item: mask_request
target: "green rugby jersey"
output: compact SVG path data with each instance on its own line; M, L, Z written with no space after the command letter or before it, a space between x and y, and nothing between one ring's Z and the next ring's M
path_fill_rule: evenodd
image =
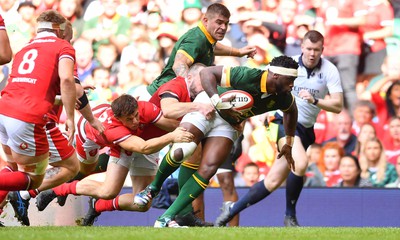
M243 114L241 118L242 121L250 117L274 110L280 110L285 111L290 108L294 101L294 97L291 93L275 95L276 94L268 94L267 89L267 79L268 71L255 68L250 68L242 66L237 67L224 67L221 82L221 88L218 88L218 93L220 94L225 91L233 89L245 91L249 93L253 96L254 102L253 106L250 111ZM233 124L233 120L224 118L224 119Z
M164 83L169 81L176 77L175 73L172 69L177 52L183 53L185 55L194 63L202 63L207 66L211 66L214 61L214 49L216 42L212 37L207 31L203 24L200 22L198 26L191 29L182 36L175 44L167 64L161 73L147 88L148 91L152 96L156 90Z

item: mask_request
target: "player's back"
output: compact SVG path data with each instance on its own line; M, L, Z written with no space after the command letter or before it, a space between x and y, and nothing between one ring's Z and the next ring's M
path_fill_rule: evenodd
M72 46L67 41L57 38L54 34L43 32L38 34L37 38L33 39L22 49L16 54L12 66L12 71L6 87L2 93L2 97L0 101L0 113L12 117L28 122L35 123L42 123L46 122L46 115L51 109L55 99L56 94L60 93L60 81L58 71L59 60L63 58L69 58L75 62L75 52Z

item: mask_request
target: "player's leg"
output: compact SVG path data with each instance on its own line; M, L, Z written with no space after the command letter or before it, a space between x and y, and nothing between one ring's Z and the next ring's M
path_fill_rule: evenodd
M211 178L216 172L218 168L222 163L228 156L233 143L232 139L225 137L210 137L205 139L203 147L201 164L199 170L195 173L192 176L184 185L180 193L177 198L174 202L167 210L156 222L155 227L165 227L175 216L178 213L183 209L189 204L205 190L208 185Z
M275 160L270 170L265 178L252 186L247 193L236 202L235 203L231 202L224 203L221 214L217 218L214 225L217 226L224 226L237 214L248 207L262 200L268 196L280 186L284 181L288 175L290 171L287 164L286 160L281 158ZM278 143L284 144L286 138L281 138Z
M204 136L203 132L192 124L184 122L179 125L184 128L195 136L194 141L189 143L174 143L171 148L168 152L163 158L156 175L154 180L142 191L136 195L135 194L134 203L143 206L147 205L152 199L152 198L156 196L160 190L162 185L167 178L181 165L181 163L191 156L196 149L198 144Z
M216 177L217 176L221 189L223 196L223 201L226 202L235 202L238 200L238 196L234 183L234 172L231 170L219 172L221 168L217 171ZM229 226L239 226L239 215L235 215L229 222Z
M187 206L177 215L176 215L175 219L178 224L182 226L191 226L206 227L213 226L213 224L204 221L204 194L200 194L192 203ZM198 170L201 160L201 155L202 149L200 143L196 149L196 150L190 158L181 164L179 172L178 181L179 189L183 188L182 187L193 174Z
M303 146L302 141L298 136L295 136L295 139L292 151L294 153L296 153L294 157L295 159L295 171L291 171L287 179L286 186L286 207L284 225L287 226L299 226L296 215L296 209L297 203L304 185L304 178L308 164L306 152Z

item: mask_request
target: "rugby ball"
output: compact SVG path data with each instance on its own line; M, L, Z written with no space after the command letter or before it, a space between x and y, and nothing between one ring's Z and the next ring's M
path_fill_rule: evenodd
M235 110L243 112L250 110L253 106L254 102L252 95L251 95L247 92L240 90L229 90L229 91L222 93L220 96L221 99L228 98L234 95L235 95L235 99L231 101L232 107Z

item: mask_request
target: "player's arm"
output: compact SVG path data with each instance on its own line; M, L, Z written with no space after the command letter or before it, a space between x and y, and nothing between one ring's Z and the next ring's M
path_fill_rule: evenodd
M96 129L100 134L104 132L105 129L102 123L96 118L95 118L93 114L86 94L81 84L79 83L75 83L76 91L76 98L78 99L79 103L79 111L82 115L89 123L92 127Z
M74 61L69 58L65 57L60 59L58 69L59 76L60 80L61 92L61 98L67 117L67 122L66 122L68 129L68 135L70 144L72 143L74 132L75 134L74 116L76 97L76 92L74 75Z
M167 118L163 116L161 116L158 121L154 123L154 125L161 129L162 129L166 131L171 132L176 129L179 125L180 121L179 121L175 119Z
M290 169L295 170L295 164L294 160L292 156L292 148L294 141L295 132L297 123L298 113L296 103L293 98L293 101L289 109L283 111L283 123L286 136L286 141L285 145L283 145L279 152L278 157L279 160L284 155Z
M207 114L207 113L211 112L211 105L203 104L205 103L189 102L180 102L175 98L170 97L166 97L161 99L161 108L163 112L163 116L167 118L176 119L183 117L185 114L196 111Z
M332 93L330 94L330 98L326 99L319 99L313 98L313 102L311 103L313 104L324 110L335 113L340 113L343 107L343 93L341 92L337 92L339 93Z
M175 56L174 63L172 67L173 71L175 72L176 76L179 76L186 77L188 73L190 67L193 63L193 59L187 55L187 53L182 50L178 50Z
M8 36L6 31L5 26L4 20L0 14L0 45L1 43L0 50L0 65L6 64L10 62L12 58L12 52Z
M124 141L118 144L119 146L126 150L131 152L135 152L143 154L151 154L159 151L167 145L173 142L189 142L193 141L194 136L183 128L179 127L172 132L166 134L160 137L147 140L147 141L137 136L133 135L128 138Z
M215 55L222 56L231 56L240 57L247 56L251 58L253 58L256 53L256 48L253 46L246 46L242 48L239 49L221 44L222 43L217 42L215 46L214 53Z
M202 86L204 90L208 95L210 97L211 97L216 94L218 94L217 89L217 85L220 85L221 81L223 66L213 66L211 67L207 67L201 70L200 73L200 79Z

